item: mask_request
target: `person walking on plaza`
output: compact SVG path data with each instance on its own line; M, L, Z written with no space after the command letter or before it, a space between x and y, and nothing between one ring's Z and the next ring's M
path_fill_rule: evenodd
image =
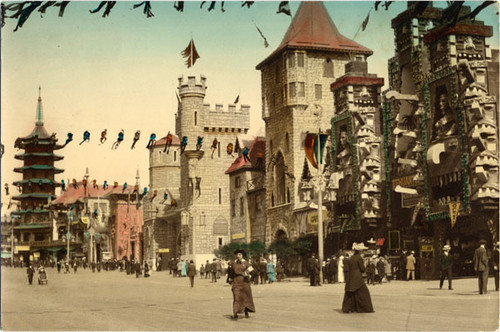
M195 287L194 286L194 280L196 273L196 268L194 264L193 260L190 260L189 264L187 268L187 276L189 277L191 288Z
M267 271L268 279L269 279L268 283L273 283L274 281L275 270L275 266L271 259L270 259L267 264Z
M384 262L385 260L385 274L387 282L391 282L389 281L393 278L392 269L392 264L390 259L388 255L385 255Z
M407 257L406 262L407 277L407 281L409 281L411 275L411 277L414 282L415 278L415 268L416 260L414 256L415 251L411 251L410 255Z
M316 267L316 258L314 253L312 253L310 258L308 259L307 264L307 270L309 275L310 281L310 286L315 286L316 284L316 280L315 282L316 275L315 271Z
M182 272L183 260L182 262L179 258L177 261L176 275L177 277L181 277L182 276Z
M253 269L251 273L251 282L256 285L260 284L259 283L259 278L260 274L259 269L259 262L257 259L253 259L251 264ZM228 266L228 270L229 272L229 268Z
M210 260L206 260L205 269L205 279L211 278L211 265L209 261Z
M314 286L321 286L320 273L322 266L320 265L322 265L318 258L316 258L314 268L314 282L315 282Z
M77 271L78 265L76 261L74 261L73 264L74 273L78 272Z
M57 262L57 270L59 274L61 270L61 262L59 259Z
M345 282L345 293L342 305L342 310L344 313L357 312L374 312L369 291L363 279L363 273L365 270L363 259L361 256L361 251L367 249L364 245L364 243L353 243L352 250L354 250L354 255L345 262L345 266L347 271Z
M442 251L440 255L440 267L441 271L440 284L440 289L442 289L443 284L446 277L448 280L448 289L452 291L452 258L450 254L449 253L451 249L452 248L448 245L444 245Z
M487 290L488 272L488 258L487 253L485 248L486 242L484 239L479 241L480 246L475 250L473 259L474 269L478 274L478 278L479 294L487 294Z
M32 285L33 278L35 271L33 265L30 264L27 269L27 277L30 285Z
M329 265L328 269L329 279L328 278L329 283L333 283L334 285L337 281L338 283L338 263L335 255L332 255Z
M255 312L255 308L249 279L249 275L253 269L245 258L247 253L242 249L238 249L234 253L236 257L230 266L231 271L227 274L230 276L229 283L232 284L233 302L233 314L232 319L238 319L238 314L245 313L245 318L249 318L249 312Z
M276 280L279 282L284 279L284 268L280 260L277 260L276 269L275 267L276 276Z
M186 277L187 275L186 270L187 266L186 261L188 260L182 260L181 263L181 275L182 277Z
M499 254L500 250L499 248L500 242L496 242L493 248L493 250L491 260L491 267L494 273L495 286L495 290L499 292Z
M217 282L217 270L216 259L214 258L211 264L211 282Z
M200 278L203 279L205 274L205 268L204 264L201 264L200 269Z
M367 260L366 268L366 272L367 278L366 283L369 284L375 285L375 272L376 268L375 261L376 255L375 255Z
M221 259L216 259L215 262L216 274L216 278L219 279L221 277L222 273L222 264L220 260Z
M140 260L137 260L134 265L135 268L136 278L139 278L141 274L141 265L139 261Z
M150 266L147 261L144 261L144 277L146 278L150 276Z
M260 280L261 284L265 284L267 280L267 272L266 274L267 268L267 262L265 258L261 256L259 266Z
M378 274L378 280L381 285L383 281L383 279L385 276L385 271L386 265L384 257L380 256L382 257L379 257L376 267Z
M344 283L345 279L344 278L344 258L345 258L343 254L341 253L338 259L338 282L340 283Z

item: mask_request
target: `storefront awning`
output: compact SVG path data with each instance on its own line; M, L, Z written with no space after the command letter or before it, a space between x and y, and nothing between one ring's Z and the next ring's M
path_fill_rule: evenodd
M13 255L9 252L1 252L1 258L11 258L12 256Z

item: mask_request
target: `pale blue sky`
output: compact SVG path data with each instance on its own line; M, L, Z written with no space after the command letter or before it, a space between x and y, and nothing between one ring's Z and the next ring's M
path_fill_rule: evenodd
M15 33L16 20L9 19L2 29L1 54L2 58L1 139L7 150L2 159L2 203L6 200L3 184L10 183L12 194L18 194L12 183L22 177L11 170L23 164L12 157L18 152L13 147L16 138L30 133L34 126L39 84L42 86L45 126L49 133L55 132L63 143L68 132L74 133L74 141L58 152L66 158L55 165L66 170L57 179L81 179L88 166L91 179L134 183L137 167L141 176L141 188L148 185L148 151L145 147L151 131L161 138L174 129L174 116L176 109L175 91L178 77L203 74L207 77L208 90L205 101L215 107L215 103L230 104L240 93L240 103L251 105L251 134L262 133L260 72L254 68L278 46L291 21L290 17L276 13L279 2L256 2L250 9L241 7L241 1L225 1L225 13L221 13L219 1L214 11L207 11L210 1L200 10L200 1L185 3L184 12L177 12L173 7L173 2L152 2L153 18L146 18L141 8L131 9L139 1L117 3L108 18L102 18L102 13L90 14L89 10L96 8L100 2L71 2L67 7L63 18L58 17L58 8L49 8L42 19L36 11L23 26ZM373 50L374 54L369 59L369 71L387 79L387 60L394 55L394 35L390 25L391 20L407 7L406 2L394 2L386 12L383 8L376 12L372 10L367 30L359 33L355 41ZM324 4L341 34L352 39L374 2L370 1L329 1ZM498 6L492 5L482 12L478 17L494 27L495 37L488 39L492 48L498 48ZM180 53L188 44L192 36L201 58L188 70ZM117 151L111 150L111 146L121 128L125 130L125 140ZM130 149L133 133L141 129L141 138L135 150ZM98 146L99 134L105 127L108 131L108 143ZM254 26L255 21L268 40L270 47L265 48L261 37ZM85 130L91 131L91 142L79 145ZM296 12L299 2L290 2L292 13ZM473 9L479 2L468 2ZM445 2L434 4L443 7Z

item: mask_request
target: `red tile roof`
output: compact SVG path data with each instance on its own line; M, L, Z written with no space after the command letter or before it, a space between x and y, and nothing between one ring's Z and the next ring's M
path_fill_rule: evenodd
M242 140L244 146L240 149L242 150L246 145L249 149L249 156L250 160L245 161L242 155L238 156L231 166L226 170L225 174L229 174L243 168L255 168L255 164L259 157L262 158L263 165L265 165L265 142L264 138L260 137L256 137L253 141L246 141Z
M275 51L257 66L259 70L262 66L287 48L302 49L317 49L344 52L361 53L371 55L373 51L341 35L329 15L322 2L318 1L306 1L301 3L281 43Z
M106 197L112 194L126 194L134 192L134 184L128 184L126 189L123 192L123 183L118 184L117 188L113 188L113 183L109 184L108 185L107 189L103 189L102 184L99 184L97 188L93 188L91 183L87 185L87 195L85 194L85 190L81 181L77 183L78 188L74 188L73 184L66 184L66 191L61 195L56 198L52 203L56 205L61 204L65 205L72 204L76 202L83 202L85 197L91 198ZM139 188L139 194L142 194L143 189Z
M180 146L180 141L179 137L173 134L172 135L173 139L172 140L172 145L179 146ZM157 139L155 146L159 146L167 144L166 143L166 137L168 136L166 136L162 138L158 140Z

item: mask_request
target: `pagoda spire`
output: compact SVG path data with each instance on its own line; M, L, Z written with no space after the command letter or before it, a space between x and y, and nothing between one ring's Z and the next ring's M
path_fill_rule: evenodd
M43 126L43 111L41 95L41 86L39 86L39 94L37 106L36 117L36 125L39 126Z

